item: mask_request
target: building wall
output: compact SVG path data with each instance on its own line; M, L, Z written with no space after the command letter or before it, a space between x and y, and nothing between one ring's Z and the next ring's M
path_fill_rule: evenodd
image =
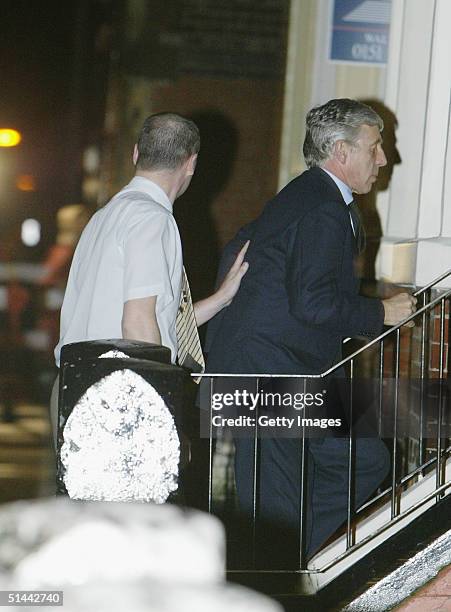
M393 5L386 99L399 117L398 137L403 163L395 169L390 189L380 204L386 211L385 237L382 243L379 273L382 278L424 285L451 268L451 231L450 214L451 188L450 107L451 85L451 39L447 28L451 18L451 3L446 0L432 0L425 2L418 0L398 0ZM441 286L450 286L449 278Z
M448 29L451 18L451 3L447 0L392 0L388 67L354 66L330 63L327 59L333 0L292 0L291 5L284 113L278 185L282 185L305 168L300 152L304 134L303 122L308 108L334 97L373 99L384 105L397 121L396 137L400 157L395 162L391 183L382 190L373 189L369 218L379 220L382 236L376 268L378 278L394 283L426 284L451 267L451 150L450 144L451 40ZM441 282L441 286L449 286L450 280Z
M385 67L334 63L329 61L328 55L332 18L333 0L291 0L285 89L284 112L279 173L280 188L306 168L301 151L305 130L305 117L309 109L315 105L322 104L333 98L343 97L368 99L373 98L381 100L384 94L385 80Z
M176 203L174 210L182 237L185 258L194 297L201 297L210 291L213 285L221 249L240 227L257 216L266 202L277 190L281 125L283 109L287 0L216 2L201 0L203 12L198 12L197 4L187 0L178 4L137 0L127 0L124 4L123 25L118 26L126 41L122 43L126 59L113 68L109 88L109 100L106 118L101 204L128 181L133 172L131 153L136 135L144 118L154 112L171 111L192 117L200 127L201 149L195 176L189 189ZM213 58L209 58L206 40L198 37L211 36L212 44L211 53L219 53ZM160 45L146 48L150 33ZM141 53L148 54L148 61L135 62ZM223 30L216 32L219 15ZM271 44L267 50L266 33Z

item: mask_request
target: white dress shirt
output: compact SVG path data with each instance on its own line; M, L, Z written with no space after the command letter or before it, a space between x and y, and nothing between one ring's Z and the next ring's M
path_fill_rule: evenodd
M351 188L339 178L325 168L320 168L330 176L337 186L340 191L343 199L348 207L353 201L353 197ZM349 210L350 223L355 236L356 234L356 229L354 226L354 222L351 214Z

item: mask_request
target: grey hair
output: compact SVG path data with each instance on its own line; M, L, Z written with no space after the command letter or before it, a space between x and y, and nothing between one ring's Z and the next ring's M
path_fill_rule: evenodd
M143 170L173 170L178 168L191 156L198 153L200 148L200 138L199 131L194 122L174 113L157 113L146 118L139 134L137 144L138 153L137 168Z
M370 106L352 99L342 98L340 99L332 99L323 105L315 107L308 112L306 119L306 133L303 148L304 157L308 167L320 166L323 162L332 157L334 146L337 141L343 140L355 145L362 125L377 126L381 132L383 128L383 122L381 118Z

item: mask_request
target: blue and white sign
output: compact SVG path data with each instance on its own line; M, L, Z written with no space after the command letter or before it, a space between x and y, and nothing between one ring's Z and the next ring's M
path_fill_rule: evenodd
M334 0L332 30L330 50L330 60L334 61L382 65L387 63L389 33L391 9L391 0Z

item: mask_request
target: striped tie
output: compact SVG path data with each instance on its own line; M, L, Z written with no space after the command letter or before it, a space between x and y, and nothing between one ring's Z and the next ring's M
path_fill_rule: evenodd
M178 364L195 372L205 372L205 363L202 351L195 318L190 289L185 269L183 267L180 305L177 313L176 322L176 330L178 345Z

